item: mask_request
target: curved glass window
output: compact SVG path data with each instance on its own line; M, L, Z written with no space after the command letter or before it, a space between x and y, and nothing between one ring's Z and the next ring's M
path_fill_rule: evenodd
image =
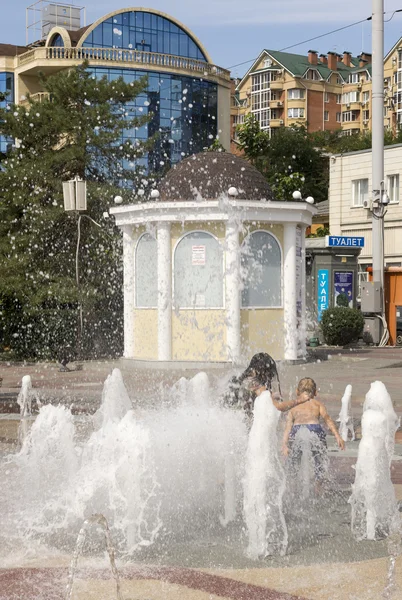
M241 251L241 260L243 287L242 292L242 307L280 307L282 302L281 285L281 249L276 239L269 233L265 231L254 231L244 240Z
M6 108L10 104L14 103L15 100L14 95L14 74L10 72L0 72L0 93L6 97L2 101L0 98L0 108ZM13 140L2 135L0 135L0 153L5 153L12 149Z
M135 259L135 303L136 307L147 308L156 308L158 303L158 280L157 257L157 243L156 239L146 232L139 240L137 245Z
M210 145L217 133L217 84L185 76L139 70L95 67L90 70L98 78L106 76L109 82L121 76L128 83L147 75L148 81L147 90L132 102L126 104L127 118L152 113L152 117L149 123L138 129L123 129L122 134L122 141L145 140L157 133L157 140L151 151L133 165L151 171L160 171L178 162L184 157L199 152ZM126 168L132 166L127 163Z
M140 11L131 11L114 15L101 23L87 36L82 47L113 48L129 49L174 55L208 61L202 51L192 38L186 32L171 21L161 16L152 13Z
M52 39L50 45L52 47L64 47L64 42L62 37L60 34L56 34Z
M223 308L223 255L221 245L212 235L206 232L193 232L184 236L177 245L174 256L174 303L177 308Z

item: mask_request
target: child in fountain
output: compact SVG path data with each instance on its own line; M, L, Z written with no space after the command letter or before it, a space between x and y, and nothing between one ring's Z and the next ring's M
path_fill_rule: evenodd
M285 456L289 456L291 464L293 468L297 467L300 463L301 457L301 446L295 440L299 433L308 432L312 443L312 454L314 462L314 472L317 481L321 481L325 478L327 450L326 434L324 429L320 423L321 418L334 436L341 451L345 449L345 444L338 432L335 423L329 415L323 403L316 399L317 391L316 383L310 378L304 378L299 381L297 389L297 398L301 404L289 411L283 438L283 444L282 451Z

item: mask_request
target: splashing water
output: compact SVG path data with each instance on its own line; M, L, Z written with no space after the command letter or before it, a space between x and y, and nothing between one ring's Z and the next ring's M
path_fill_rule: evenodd
M276 554L283 556L286 552L288 541L288 535L282 507L285 488L285 475L279 457L278 450L277 429L280 413L274 406L270 393L266 391L256 398L254 406L254 420L251 428L246 456L246 465L244 481L244 511L249 540L248 555L254 559Z
M20 422L18 434L19 443L22 444L29 431L29 423L32 413L32 401L35 399L38 406L40 409L41 404L37 394L33 388L31 378L28 374L22 377L21 388L17 398L17 403L20 407Z
M341 410L339 414L338 421L340 422L339 427L339 433L342 439L347 443L349 436L350 432L352 442L355 438L354 424L353 426L353 419L351 415L351 405L352 387L351 385L347 385L343 396L341 400Z
M373 540L382 538L389 535L398 530L399 526L399 517L393 485L391 481L390 468L387 449L388 427L386 416L378 411L366 408L362 418L362 438L360 442L356 467L355 481L352 487L352 494L349 501L352 509L351 521L352 531L356 538L360 540L364 539Z
M226 524L235 518L240 500L246 442L246 429L242 412L219 407L211 397L208 378L203 372L190 381L182 379L157 402L151 397L149 404L158 408L142 409L141 416L134 412L119 371L115 369L105 382L101 407L94 417L73 417L68 408L49 405L42 407L19 453L8 457L1 467L4 473L7 491L0 500L0 509L4 517L3 534L9 538L11 547L24 547L30 553L40 546L69 552L83 521L95 513L102 513L108 521L119 553L129 555L155 543L158 538L197 539L216 526L221 528L220 517Z
M105 535L106 548L109 556L109 559L112 572L116 585L116 592L117 600L124 600L122 595L119 574L116 566L115 557L115 549L112 543L108 523L104 516L100 514L95 514L85 521L79 533L69 570L68 581L66 591L65 600L72 600L73 585L79 557L82 553L85 540L88 528L89 525L94 523L102 527Z
M328 456L326 447L314 432L310 431L305 427L300 427L297 432L291 444L289 455L288 477L291 490L291 494L294 499L298 498L307 499L314 493L316 481L322 483L327 480L328 472Z
M396 431L400 425L400 420L395 412L391 398L384 384L380 380L372 383L369 391L366 395L365 401L363 407L363 412L367 410L372 410L377 411L384 415L386 419L386 431L385 441L389 462L390 465L394 454L395 436Z

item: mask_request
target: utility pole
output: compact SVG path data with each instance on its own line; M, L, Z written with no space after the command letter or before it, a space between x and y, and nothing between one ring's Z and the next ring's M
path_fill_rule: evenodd
M375 312L382 321L384 328L384 333L380 345L386 343L385 339L387 332L386 322L384 316L385 307L384 302L384 223L385 205L388 203L384 187L384 49L384 0L372 0L372 244L373 266L373 281L375 288L379 288L378 301L375 305Z

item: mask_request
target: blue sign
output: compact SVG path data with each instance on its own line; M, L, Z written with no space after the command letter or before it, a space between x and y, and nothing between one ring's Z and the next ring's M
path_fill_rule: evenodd
M346 248L355 247L364 248L364 237L359 237L337 236L333 236L329 235L331 236L326 236L326 247L342 247Z
M319 269L318 272L317 298L318 314L318 321L320 322L322 318L322 314L329 306L329 269Z

